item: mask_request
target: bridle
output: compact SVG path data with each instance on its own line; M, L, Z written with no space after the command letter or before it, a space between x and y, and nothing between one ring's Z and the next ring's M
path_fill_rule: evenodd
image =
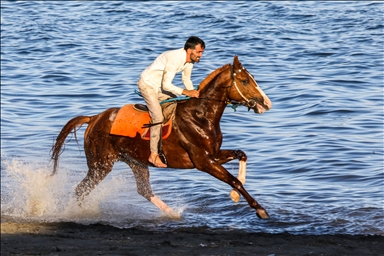
M236 83L235 78L236 75L242 72L246 72L248 76L252 78L252 79L258 87L257 83L251 74L243 67L241 68L243 69L238 69L236 72L233 68L233 65L230 65L230 69L232 82L229 86L226 86L226 88L230 88L234 85L236 89L239 94L245 102L240 102L232 100L223 100L208 98L196 98L199 100L209 100L223 102L227 104L228 105L232 105L232 107L236 112L236 108L241 105L244 106L248 107L248 110L252 109L256 106L257 102L253 99L249 99L243 95L238 86Z
M257 83L251 74L243 67L241 68L243 69L238 69L237 71L233 70L233 65L231 65L230 68L231 68L232 85L235 86L236 89L240 96L245 100L246 104L244 103L236 103L239 105L243 105L248 107L248 109L254 108L256 106L257 102L253 99L249 99L244 96L238 87L235 80L236 75L244 71L245 72L246 72L249 78L250 76L255 83L257 87L258 85Z

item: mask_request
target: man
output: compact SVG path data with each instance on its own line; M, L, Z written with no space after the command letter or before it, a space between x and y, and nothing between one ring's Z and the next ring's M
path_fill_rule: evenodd
M141 74L137 84L149 110L152 125L150 128L150 149L151 153L148 160L152 164L157 167L163 168L167 167L159 157L159 150L161 153L161 127L164 119L160 102L165 99L181 95L198 98L200 93L194 89L191 79L192 70L194 63L199 62L203 54L205 47L204 41L197 37L191 35L186 42L183 48L167 51L158 56ZM183 89L172 84L175 74L182 71L182 81L186 89Z

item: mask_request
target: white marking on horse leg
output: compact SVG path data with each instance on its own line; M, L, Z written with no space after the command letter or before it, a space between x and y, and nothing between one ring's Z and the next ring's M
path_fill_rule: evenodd
M241 160L239 163L239 169L238 178L244 186L245 183L246 177L246 161Z
M160 199L160 198L155 195L150 198L150 202L152 203L162 211L163 213L172 217L179 217L181 216L177 213Z
M239 163L239 167L238 178L240 182L244 185L245 184L246 176L246 161L241 160ZM238 202L240 198L240 194L234 188L230 193L230 195L231 199L235 202Z

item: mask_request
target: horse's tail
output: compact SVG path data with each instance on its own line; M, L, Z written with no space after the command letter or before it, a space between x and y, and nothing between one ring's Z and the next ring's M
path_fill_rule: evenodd
M51 176L55 174L57 170L59 157L64 150L62 147L68 135L73 131L76 142L77 142L76 132L83 124L88 123L89 123L92 117L88 116L78 116L68 121L68 122L62 129L60 133L56 139L56 143L52 146L51 153L51 158L54 162L53 171L51 175Z

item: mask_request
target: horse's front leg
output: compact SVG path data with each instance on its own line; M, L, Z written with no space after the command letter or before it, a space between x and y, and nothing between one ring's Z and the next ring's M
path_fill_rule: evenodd
M195 156L193 161L197 169L206 172L220 180L228 184L235 189L243 196L250 206L256 210L256 213L259 218L270 218L266 210L246 191L242 183L235 177L230 173L219 163L211 159L200 157Z
M245 184L246 176L246 165L247 157L245 153L241 150L220 150L215 157L215 159L218 163L223 164L228 162L234 159L238 159L239 161L238 179L243 185ZM240 198L240 196L239 192L235 189L233 189L230 193L230 197L234 202L238 202Z

